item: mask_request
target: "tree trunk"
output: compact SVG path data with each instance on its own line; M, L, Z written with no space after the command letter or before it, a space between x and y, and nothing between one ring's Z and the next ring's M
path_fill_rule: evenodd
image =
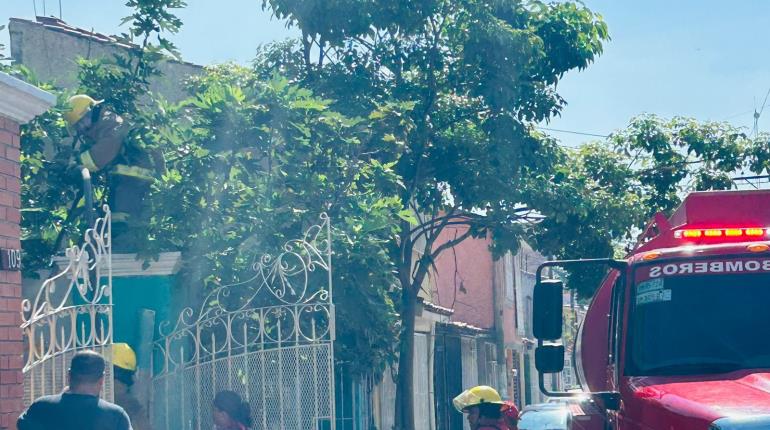
M402 310L401 319L402 325L399 354L395 412L395 430L414 430L415 426L414 413L414 396L413 383L414 361L414 334L416 314L416 298L410 285L402 287Z

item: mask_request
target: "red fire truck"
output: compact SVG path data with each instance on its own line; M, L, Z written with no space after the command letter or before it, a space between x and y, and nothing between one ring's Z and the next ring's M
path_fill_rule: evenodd
M575 344L576 370L586 395L590 394L601 408L603 427L614 429L685 429L689 430L770 429L770 190L749 191L697 192L689 195L670 218L657 214L641 236L635 250L624 260L602 259L547 262L538 268L534 298L533 329L538 341L536 358L541 390L547 395L557 397L576 396L572 393L549 392L544 383L544 374L560 372L564 365L564 349L559 340L562 336L562 285L561 281L544 279L543 270L549 267L561 267L568 270L581 266L600 265L609 269L587 312Z

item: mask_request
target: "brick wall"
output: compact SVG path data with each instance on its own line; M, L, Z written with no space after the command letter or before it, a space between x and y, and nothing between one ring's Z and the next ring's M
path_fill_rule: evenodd
M451 321L465 323L482 328L492 328L494 324L494 312L493 259L489 248L490 240L486 238L470 238L465 240L458 245L441 253L435 262L435 269L432 275L434 279L434 290L431 298L435 303L443 307L454 309ZM435 243L436 247L461 235L466 231L466 227L447 227L440 234Z
M22 367L23 341L20 327L21 319L20 313L21 305L21 272L0 271L0 429L15 429L15 421L22 409L23 384ZM19 124L0 115L0 248L20 249L20 170L19 159L20 151Z

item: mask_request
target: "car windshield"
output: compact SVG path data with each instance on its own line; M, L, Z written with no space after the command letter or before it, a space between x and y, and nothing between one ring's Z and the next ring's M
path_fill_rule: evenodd
M556 430L567 429L567 418L568 412L564 409L548 409L546 410L538 410L524 411L521 416L518 425L518 430Z
M717 374L743 369L770 368L770 343L765 340L770 322L770 313L767 308L770 298L770 273L759 273L759 262L749 260L668 264L643 270L657 277L645 279L637 274L633 294L630 328L630 353L628 359L628 374L640 376L663 375ZM728 268L741 269L745 267L747 271L758 267L753 273L737 270L726 274Z

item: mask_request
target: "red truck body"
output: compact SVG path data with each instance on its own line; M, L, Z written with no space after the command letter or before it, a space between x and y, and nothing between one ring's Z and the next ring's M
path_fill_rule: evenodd
M620 393L620 409L606 413L607 428L632 429L749 429L770 428L770 345L770 302L770 190L754 191L699 192L689 195L669 219L659 214L649 225L636 248L626 259L627 269L612 269L593 298L576 341L576 369L585 391Z

